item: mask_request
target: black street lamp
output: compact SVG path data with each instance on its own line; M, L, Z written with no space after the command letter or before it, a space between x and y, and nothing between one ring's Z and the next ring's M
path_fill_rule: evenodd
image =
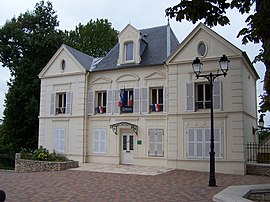
M211 130L210 149L210 166L209 185L211 187L215 187L216 185L215 172L215 160L214 141L214 124L213 105L213 82L217 77L222 76L226 77L229 66L229 61L225 54L220 59L219 63L222 73L218 74L214 74L212 73L204 75L199 75L201 74L203 65L198 57L194 60L192 64L193 70L196 75L197 79L201 77L208 79L210 86L210 100L211 98L210 107L211 111L210 115L211 121Z
M257 130L258 132L260 129L261 133L263 131L269 131L270 129L270 127L264 127L264 118L265 114L261 114L259 119L258 122L258 128L252 127L252 131L254 136Z

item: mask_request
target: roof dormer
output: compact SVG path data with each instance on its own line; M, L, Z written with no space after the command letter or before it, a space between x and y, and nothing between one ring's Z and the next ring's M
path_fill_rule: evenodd
M141 60L140 53L140 39L141 41L140 31L139 31L131 25L129 24L119 33L118 37L119 45L119 52L118 65L131 64L139 64Z

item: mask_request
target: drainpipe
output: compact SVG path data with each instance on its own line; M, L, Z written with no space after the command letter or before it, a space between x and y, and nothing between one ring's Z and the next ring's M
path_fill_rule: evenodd
M87 103L86 99L87 101L88 89L88 81L89 71L87 71L85 75L86 75L85 78L85 91L84 108L84 121L83 138L83 163L86 163L86 153L87 147L86 149L87 141L86 143L87 139L87 122L88 118L87 107Z

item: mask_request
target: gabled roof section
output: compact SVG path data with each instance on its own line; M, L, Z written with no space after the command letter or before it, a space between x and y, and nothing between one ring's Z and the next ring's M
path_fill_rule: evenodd
M96 66L93 70L94 71L108 70L124 68L130 68L146 66L150 66L164 64L167 57L167 39L170 39L170 54L178 47L179 43L176 37L168 24L168 25L151 28L139 30L141 34L140 50L141 58L141 62L138 64L129 64L117 65L117 61L119 57L119 43L115 45L103 59ZM170 37L167 37L168 30L169 28Z
M221 51L223 50L221 48L228 50L231 53L233 57L242 57L242 58L248 65L255 75L255 77L259 78L258 74L255 69L251 62L246 53L227 40L217 33L202 23L199 23L191 32L180 44L176 50L167 58L166 63L167 64L179 63L179 61L177 61L177 57L182 58L183 58L185 62L189 62L193 60L196 57L198 57L198 55L192 54L185 54L183 55L185 48L193 43L193 47L194 45L193 40L202 32L206 33L211 37L220 43L220 49L217 49ZM220 57L224 52L221 54L217 56ZM195 48L193 48L193 52L195 52ZM212 58L215 55L211 55ZM228 57L231 55L227 55Z
M77 65L80 70L80 71L84 72L90 70L93 65L93 64L97 63L96 64L101 60L99 58L95 58L77 50L68 46L64 44L61 45L61 46L50 60L42 70L39 74L39 78L43 77L44 75L51 66L60 56L63 52L63 51L72 58L72 59Z
M65 46L69 51L76 59L86 70L90 70L90 69L92 65L93 60L94 62L94 57L88 55L82 52L68 46L64 44L62 45Z
M175 56L179 54L186 46L188 44L192 41L196 34L198 34L202 29L214 38L230 47L234 52L239 54L240 56L242 53L242 51L237 47L211 29L206 26L202 23L199 23L190 33L180 44L174 52L167 58L166 63L169 63L173 60Z

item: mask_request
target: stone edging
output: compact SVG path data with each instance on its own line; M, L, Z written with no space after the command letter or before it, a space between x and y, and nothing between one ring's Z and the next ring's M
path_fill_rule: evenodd
M234 201L241 202L251 202L251 200L244 198L247 194L254 190L270 190L270 184L260 184L258 185L248 185L234 186L230 186L223 190L217 194L213 196L213 201L218 202L230 202Z
M15 172L36 172L53 171L57 171L64 170L72 168L76 168L79 167L79 162L77 161L56 162L42 161L38 161L23 159L20 158L20 153L17 153L15 157Z

